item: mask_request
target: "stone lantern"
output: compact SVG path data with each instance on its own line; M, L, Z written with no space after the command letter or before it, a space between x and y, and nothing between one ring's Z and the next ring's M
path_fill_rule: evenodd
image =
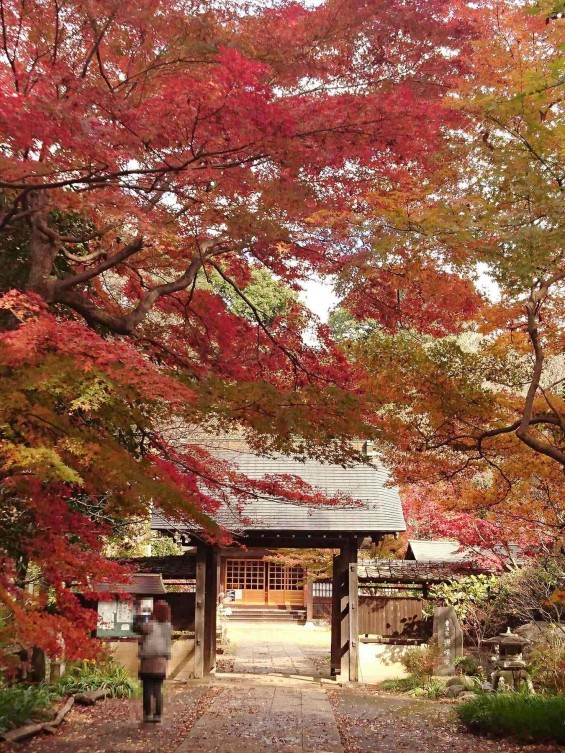
M506 632L489 639L482 642L492 647L493 653L490 659L495 668L491 679L493 690L502 690L508 687L518 690L522 682L526 683L529 690L533 693L533 687L531 679L526 669L526 665L522 653L525 645L529 644L529 641L514 633L508 628Z

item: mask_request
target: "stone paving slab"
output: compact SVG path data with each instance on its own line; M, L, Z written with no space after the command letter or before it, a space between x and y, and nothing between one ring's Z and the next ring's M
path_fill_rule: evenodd
M237 673L260 675L267 674L277 674L317 678L322 677L313 662L307 657L300 647L286 642L275 643L258 641L248 643L240 641L236 648L233 671Z
M237 686L219 681L222 691L215 699L206 714L199 719L175 753L191 753L195 749L202 753L294 753L344 753L331 706L325 692L313 683L256 684L251 680L247 683Z
M343 753L338 729L328 697L320 684L321 674L299 645L289 638L284 631L267 634L249 629L236 640L233 672L217 676L215 684L222 690L205 715L200 718L174 753L191 753L195 749L202 753Z

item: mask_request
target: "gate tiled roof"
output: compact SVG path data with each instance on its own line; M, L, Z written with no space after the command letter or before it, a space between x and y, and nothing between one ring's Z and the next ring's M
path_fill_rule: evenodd
M406 528L397 487L388 484L390 475L376 459L369 465L361 463L350 467L321 463L315 460L299 461L285 456L261 457L246 451L226 452L221 457L234 461L242 473L253 479L261 479L267 475L284 474L295 475L312 486L322 490L328 496L335 497L352 498L361 504L354 506L346 503L342 506L308 505L266 495L250 499L242 507L226 504L222 506L214 517L219 524L233 533L242 533L248 531L290 531L303 532L314 531L365 533L402 531ZM169 529L173 526L156 510L153 519L153 528Z

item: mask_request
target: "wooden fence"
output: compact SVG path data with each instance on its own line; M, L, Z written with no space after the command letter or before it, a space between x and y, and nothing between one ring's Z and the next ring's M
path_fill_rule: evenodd
M194 631L195 609L195 593L181 593L169 592L161 598L167 601L171 609L171 620L174 630L185 631Z
M416 597L392 596L359 596L359 634L364 635L378 635L389 641L400 642L404 640L408 642L425 640L431 633L431 623L423 614L423 599Z
M432 624L430 620L423 615L424 600L418 597L404 596L385 596L359 596L359 635L381 636L384 642L396 643L400 644L404 643L423 642L431 636ZM313 615L315 619L331 619L331 597L314 596Z

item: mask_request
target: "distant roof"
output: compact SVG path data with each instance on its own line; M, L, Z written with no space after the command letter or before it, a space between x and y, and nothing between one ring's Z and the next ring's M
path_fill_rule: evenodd
M431 562L451 562L468 560L470 556L467 550L458 551L461 549L461 544L455 540L435 540L431 541L419 540L408 540L409 547L408 554L413 554L413 560ZM408 555L406 559L412 559Z
M406 527L402 511L398 489L387 485L389 474L376 458L372 458L372 464L359 464L346 468L313 460L299 461L285 456L261 457L246 451L226 451L221 453L222 458L233 461L242 473L253 479L260 479L267 475L280 474L296 475L309 484L322 490L329 497L350 497L362 503L360 506L309 506L303 503L295 503L267 495L251 499L241 507L223 505L214 517L219 524L235 534L250 531L315 531L364 533L404 531ZM156 510L151 527L167 529L175 527Z
M163 583L161 573L136 573L131 576L131 583L127 584L107 583L97 583L93 584L93 591L104 593L127 593L137 595L152 595L165 594L166 590ZM154 569L156 564L153 564Z
M194 579L196 575L196 558L194 554L185 553L181 555L151 556L145 557L125 558L120 560L122 564L126 565L134 569L138 573L132 577L137 578L142 574L153 573L157 570L161 577L166 580L179 579Z
M479 563L483 570L488 570L489 561L493 564L498 559L505 561L513 561L515 565L523 564L527 558L521 547L515 544L497 545L490 550L485 548L462 548L460 542L455 540L434 540L428 541L410 539L408 543L406 558L415 560L419 562L468 563Z
M400 583L429 583L444 582L476 571L469 562L434 561L420 562L412 560L360 560L358 567L358 577L361 582Z

